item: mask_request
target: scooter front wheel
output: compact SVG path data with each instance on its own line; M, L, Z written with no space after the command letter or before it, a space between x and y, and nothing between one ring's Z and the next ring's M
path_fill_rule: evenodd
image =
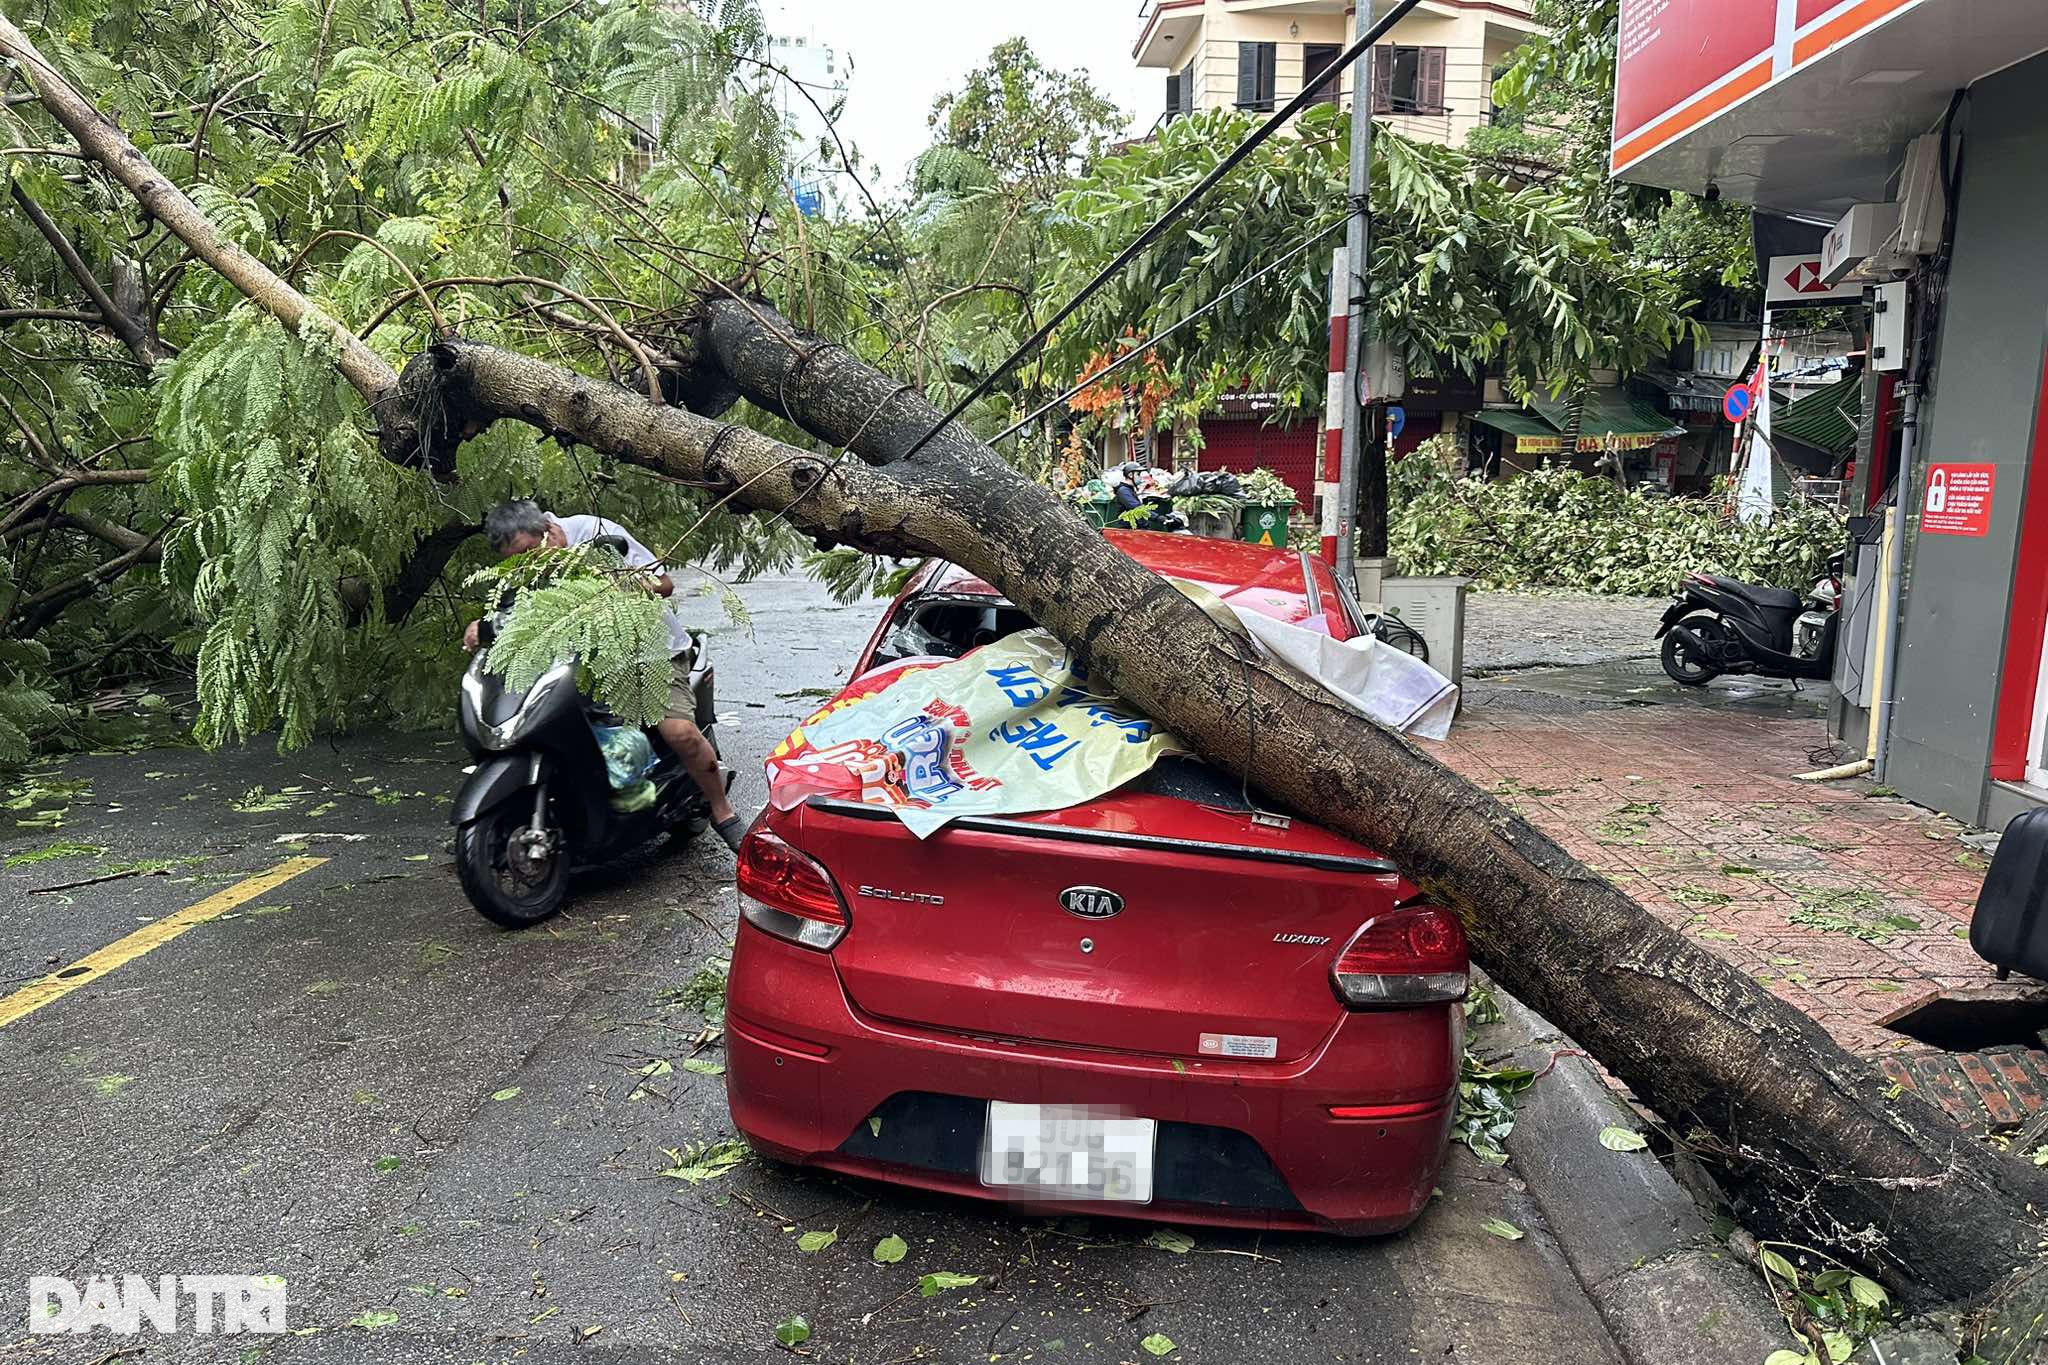
M497 806L457 829L455 855L458 878L471 904L489 920L506 928L526 928L558 913L566 901L570 859L558 833L530 830L531 805L516 799Z
M1723 648L1731 637L1727 627L1715 617L1702 614L1685 618L1664 637L1661 653L1662 667L1673 680L1685 686L1704 686L1723 671L1710 657L1701 655L1685 640L1686 633L1710 649Z

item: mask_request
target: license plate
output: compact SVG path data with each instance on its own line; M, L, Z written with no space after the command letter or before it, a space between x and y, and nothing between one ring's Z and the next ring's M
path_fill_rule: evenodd
M981 1156L981 1181L985 1186L1013 1190L1036 1199L1150 1203L1157 1122L1088 1106L1018 1104L990 1102Z

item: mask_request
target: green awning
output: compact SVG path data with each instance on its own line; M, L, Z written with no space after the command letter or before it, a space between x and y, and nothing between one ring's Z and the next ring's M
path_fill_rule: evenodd
M1685 430L1649 405L1616 388L1601 388L1588 391L1583 404L1577 450L1593 454L1608 448L1644 449ZM1494 428L1514 438L1512 448L1518 453L1561 453L1566 449L1562 433L1570 418L1567 404L1540 396L1533 400L1533 410L1488 409L1472 414L1472 421Z
M1851 378L1839 381L1793 402L1774 413L1770 432L1774 439L1789 439L1833 455L1843 454L1856 446L1862 409L1861 385Z
M1515 436L1540 436L1557 437L1560 431L1536 413L1503 409L1484 409L1471 414L1472 421Z
M1581 451L1591 451L1614 445L1629 449L1650 447L1667 438L1682 435L1685 429L1649 404L1615 387L1591 388L1585 396L1579 426ZM1567 403L1538 396L1533 405L1560 432L1570 424Z

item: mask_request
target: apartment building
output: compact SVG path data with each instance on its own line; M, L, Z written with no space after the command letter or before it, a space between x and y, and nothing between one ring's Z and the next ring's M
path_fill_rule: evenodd
M1144 0L1134 55L1138 66L1163 72L1162 119L1223 106L1265 113L1288 101L1339 55L1354 34L1354 7L1345 0ZM1492 76L1515 46L1541 28L1530 17L1530 0L1422 0L1374 51L1370 71L1375 113L1385 124L1414 139L1460 145L1472 128L1490 120ZM1349 100L1352 72L1345 72L1326 97Z

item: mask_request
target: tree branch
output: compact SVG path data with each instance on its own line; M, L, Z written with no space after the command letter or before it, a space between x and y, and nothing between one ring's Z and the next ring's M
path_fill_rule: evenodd
M151 213L195 253L248 298L295 332L320 314L308 299L240 246L222 235L185 193L166 180L115 124L100 114L5 16L0 14L0 54L18 61L28 74L45 109ZM375 409L398 382L394 369L337 321L324 319L340 344L338 369Z
M90 486L137 485L146 483L153 472L147 469L98 470L67 475L24 495L4 518L0 518L0 537L9 534L16 526L32 517L43 505L53 499L61 499L78 488Z
M7 629L16 638L26 638L37 634L52 622L72 603L94 593L140 563L157 561L161 557L160 542L163 529L140 544L75 578L43 590L16 603Z
M105 324L143 365L152 365L169 358L170 353L145 320L119 307L71 242L40 205L27 194L18 180L10 185L11 195L91 300Z

